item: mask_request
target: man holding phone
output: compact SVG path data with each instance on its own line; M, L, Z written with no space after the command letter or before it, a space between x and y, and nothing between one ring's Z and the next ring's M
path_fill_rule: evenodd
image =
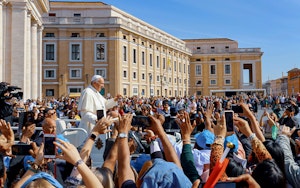
M34 141L38 147L39 146L43 143L44 143L44 157L50 159L54 159L57 151L56 152L56 147L53 143L55 140L57 135L56 128L56 121L52 118L48 117L47 116L42 123L42 132L41 132L36 140L34 140ZM47 165L48 170L52 172L52 173L56 175L56 178L62 185L66 176L67 177L70 173L73 167L71 164L60 161L53 160L52 162L48 162ZM59 166L61 167L59 169L58 166ZM56 164L57 167L55 167Z
M100 92L104 87L104 79L102 76L98 75L94 75L91 80L91 82L89 86L85 89L83 91L81 94L78 106L78 110L80 111L81 117L81 121L79 127L85 129L89 133L90 133L94 126L99 117L97 119L97 110L101 110L103 111L98 111L98 114L102 114L102 116L106 117L106 111L111 108L117 105L118 99L122 97L121 95L117 95L115 98L109 99L108 100L103 97L100 93Z

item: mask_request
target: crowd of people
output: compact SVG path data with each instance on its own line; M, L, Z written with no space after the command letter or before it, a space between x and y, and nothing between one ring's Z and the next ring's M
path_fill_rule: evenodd
M105 98L98 93L105 86L102 76L94 76L91 81L91 85L82 92L81 98L72 98L66 97L58 99L52 98L45 100L19 100L13 97L3 95L1 104L5 103L6 107L0 106L0 111L7 110L11 107L10 113L1 112L0 123L1 138L0 147L0 187L142 187L225 187L297 187L300 181L300 140L299 121L298 117L300 97L268 96L243 95L227 97L206 96L172 97L166 97L160 96L148 98L135 96L129 97L119 95ZM89 135L80 146L76 147L61 135L62 130L80 127L86 129ZM96 140L101 135L106 135L105 146L103 154L104 163L98 167L93 166L91 155ZM47 158L44 154L44 136L50 134L58 136L53 143L56 147L56 158ZM223 111L232 110L237 104L243 111L235 112L233 117L234 131L227 131L227 122ZM28 155L14 155L11 148L15 145L32 145ZM102 117L96 115L98 110L102 110ZM77 121L63 121L67 119L72 119ZM261 116L259 110L263 111ZM36 129L41 126L41 130Z

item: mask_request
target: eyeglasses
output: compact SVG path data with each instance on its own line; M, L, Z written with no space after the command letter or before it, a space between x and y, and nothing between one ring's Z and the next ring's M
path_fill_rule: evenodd
M49 113L50 116L56 114L55 110L53 113Z

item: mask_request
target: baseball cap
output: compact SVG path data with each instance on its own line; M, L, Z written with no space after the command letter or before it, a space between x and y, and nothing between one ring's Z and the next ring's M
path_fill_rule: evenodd
M204 149L211 149L210 147L211 145L214 141L215 137L213 133L208 130L205 130L200 133L195 134L194 136L196 139L196 141L197 145Z

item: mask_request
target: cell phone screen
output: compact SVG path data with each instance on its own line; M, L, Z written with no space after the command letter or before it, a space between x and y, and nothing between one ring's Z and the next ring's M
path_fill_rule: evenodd
M47 158L55 158L56 151L56 147L53 143L55 140L55 135L49 135L45 134L44 137L44 157Z
M12 154L15 155L30 155L29 150L33 148L32 147L31 145L19 144L15 144L17 145L13 145L12 148Z
M233 111L225 111L224 114L225 112L225 116L226 122L227 132L231 132L234 131L233 124L233 113L234 115Z
M97 110L97 120L99 120L104 117L104 113L103 110Z
M145 116L133 116L132 122L131 124L132 126L136 126L145 128L146 127L150 127L150 121L149 117Z

